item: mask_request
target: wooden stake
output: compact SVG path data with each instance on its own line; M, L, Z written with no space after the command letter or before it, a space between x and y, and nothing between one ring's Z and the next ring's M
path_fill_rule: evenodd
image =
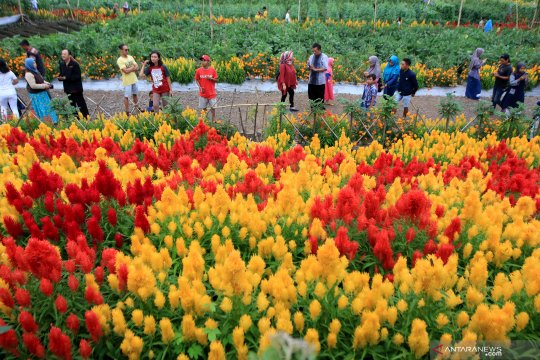
M298 19L298 21L299 23L301 19L300 12L301 4L301 0L299 0L298 3L298 17L297 15Z
M212 0L209 0L209 7L210 21L211 39L213 42L213 19L212 4Z
M465 0L461 0L460 5L459 13L458 18L457 27L461 26L460 25L461 18L463 5L464 1Z
M376 31L377 14L377 0L375 0L374 3L374 18L373 23L374 21L373 27L374 25L374 31Z

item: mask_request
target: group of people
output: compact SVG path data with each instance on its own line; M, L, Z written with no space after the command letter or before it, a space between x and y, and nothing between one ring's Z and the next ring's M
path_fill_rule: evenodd
M407 57L400 62L397 56L393 55L382 73L379 59L375 56L369 56L370 67L364 72L365 84L360 106L368 110L376 105L377 94L382 91L385 96L395 96L398 102L403 101L403 117L407 116L411 99L419 88L416 75L410 68L412 61ZM320 44L314 43L312 47L312 53L307 62L307 66L310 70L308 82L308 98L313 101L331 105L334 99L333 84L333 59L324 54ZM277 78L277 85L282 94L281 102L285 101L288 95L291 111L297 111L294 105L294 94L298 83L294 63L293 52L287 51L281 55L279 72Z
M155 50L139 65L129 53L129 47L122 43L119 47L120 55L116 62L122 78L125 113L130 114L130 96L134 106L140 112L144 111L139 107L138 86L139 77L150 79L152 86L148 111L158 112L162 107L167 105L166 98L172 96L172 83L169 70L163 62L160 52ZM369 68L364 72L365 84L360 104L364 109L369 110L376 106L378 93L382 92L383 96L394 97L399 102L403 102L403 117L407 116L410 104L419 87L416 75L411 69L411 60L405 57L401 62L396 55L391 55L383 72L377 56L369 56ZM51 98L48 90L54 86L45 80L45 68L43 60L38 50L31 46L27 40L22 40L20 45L26 53L24 77L26 81L28 94L37 117L42 120L58 121L58 117L51 105ZM525 63L519 62L513 70L508 55L504 54L499 58L500 66L494 74L495 80L492 97L493 107L499 105L503 110L517 106L517 102L524 102L525 89L528 82ZM312 54L309 58L306 65L309 70L308 89L308 99L331 106L334 99L333 82L333 65L334 59L323 53L321 45L315 42L312 46ZM63 83L63 89L72 105L83 118L88 118L89 112L84 96L80 66L68 49L64 49L61 54L58 80ZM196 71L194 79L199 89L199 108L210 112L214 120L217 103L216 85L219 76L211 64L210 55L201 55L201 65ZM279 69L276 79L278 89L281 93L281 102L289 101L291 112L298 111L295 105L295 91L298 84L292 50L281 53ZM19 117L15 87L18 81L17 77L9 69L5 61L0 59L0 106L2 119L6 119L8 104L15 118ZM481 90L480 69L487 61L480 59L484 52L483 48L477 48L471 57L465 97L478 101Z
M499 68L492 74L495 79L491 100L494 108L500 106L503 112L510 108L518 107L518 103L524 103L525 95L525 90L529 80L526 70L526 64L523 62L518 62L514 69L510 63L510 56L507 54L502 54L499 58ZM480 59L484 52L484 48L477 48L472 54L470 62L465 96L470 99L478 101L482 88L480 77L480 71L482 67L486 62L486 59Z

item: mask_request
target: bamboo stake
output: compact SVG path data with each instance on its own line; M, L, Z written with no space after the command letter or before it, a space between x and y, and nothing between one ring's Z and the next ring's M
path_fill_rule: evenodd
M465 0L461 0L460 5L459 13L458 18L457 27L461 26L460 25L461 18L463 5L464 1Z
M212 0L209 0L209 5L210 21L211 39L213 42L213 19L212 4Z
M298 19L298 22L300 22L301 18L300 14L301 0L299 0L298 3L298 17L297 15Z
M376 31L377 13L377 0L375 0L374 3L374 19L373 21L374 31Z

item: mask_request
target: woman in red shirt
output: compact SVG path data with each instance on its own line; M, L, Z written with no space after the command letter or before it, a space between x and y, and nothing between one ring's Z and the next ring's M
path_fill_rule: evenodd
M277 78L277 82L278 88L282 93L281 102L285 102L287 95L289 95L290 111L298 111L294 106L294 91L297 85L297 80L295 68L293 64L293 51L286 51L281 55L280 62L280 67L279 74Z
M153 51L150 55L150 64L148 60L143 62L139 76L151 77L152 85L153 112L159 112L160 99L165 107L167 104L162 97L167 96L172 96L172 83L170 79L170 74L168 68L163 63L161 59L161 54L157 51Z

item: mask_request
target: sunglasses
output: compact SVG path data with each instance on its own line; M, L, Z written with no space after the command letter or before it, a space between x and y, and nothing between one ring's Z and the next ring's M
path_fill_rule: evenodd
M128 48L126 48L122 50L126 51L130 51L129 50Z

